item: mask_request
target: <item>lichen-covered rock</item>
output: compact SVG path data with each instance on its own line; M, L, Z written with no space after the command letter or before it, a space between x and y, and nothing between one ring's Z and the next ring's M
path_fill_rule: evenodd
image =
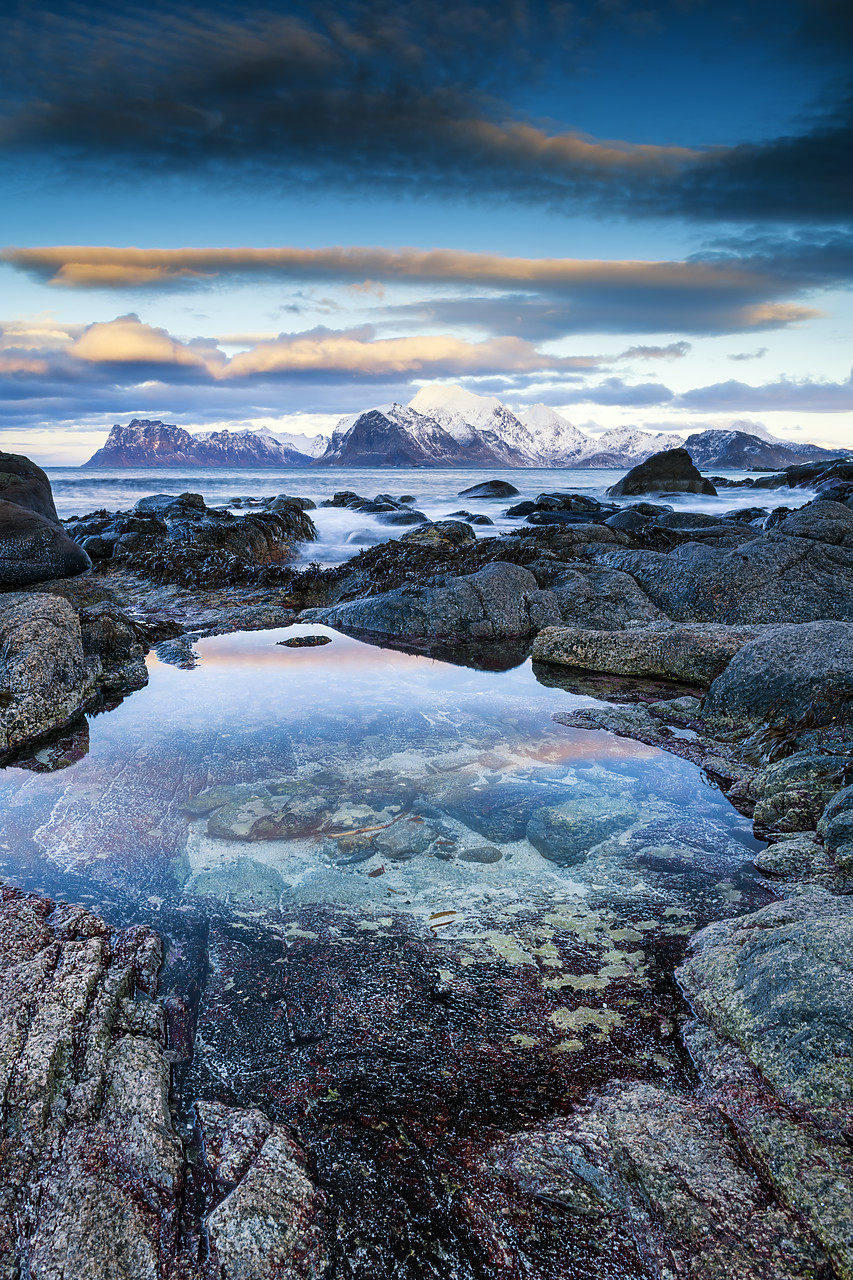
M497 562L473 574L422 587L406 587L323 609L307 609L300 619L341 628L409 638L484 639L524 636L560 619L559 609L552 595L540 589L533 574L519 565Z
M84 653L79 617L72 607L63 597L46 594L9 593L0 596L0 753L8 751L66 723L78 714L95 692L101 671L100 660Z
M445 520L423 523L402 536L402 542L430 546L440 549L457 547L475 541L474 531L469 523L459 520Z
M849 898L817 892L774 904L752 914L710 925L693 937L692 956L679 971L679 979L700 1018L719 1034L737 1044L782 1101L826 1128L849 1134L853 1128L853 901Z
M604 1100L601 1117L607 1129L613 1164L626 1184L628 1211L636 1230L664 1275L687 1275L693 1280L797 1280L820 1276L826 1271L822 1250L789 1209L775 1204L753 1169L746 1164L721 1115L713 1108L640 1084Z
M681 621L712 621L735 624L808 622L823 619L853 621L853 548L848 540L853 533L853 511L838 503L816 503L787 518L783 524L735 548L719 548L688 540L669 553L639 550L616 550L599 555L598 561L631 574L656 606L669 617Z
M750 783L749 792L756 802L753 818L757 828L776 831L809 831L814 829L828 801L848 777L853 776L853 759L850 755L829 753L815 750L803 750L773 764L758 774Z
M723 626L718 624L671 625L663 624L610 631L577 627L549 627L540 632L533 645L533 660L553 662L584 670L615 674L654 676L708 685L727 665L736 653L761 633L756 628Z
M628 574L587 564L579 564L568 567L547 585L555 598L563 621L573 626L606 631L620 630L637 625L668 621Z

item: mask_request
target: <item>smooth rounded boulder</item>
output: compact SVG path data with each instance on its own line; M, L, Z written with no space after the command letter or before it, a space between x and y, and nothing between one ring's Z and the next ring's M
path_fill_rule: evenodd
M91 568L91 561L86 551L67 536L58 524L33 510L29 510L12 502L0 500L0 587L14 587L55 579L76 576Z
M677 448L656 453L632 469L619 481L607 490L608 496L620 497L648 493L683 492L715 496L717 491L712 483L702 477L685 448Z
M0 501L7 502L38 514L58 525L58 518L48 477L45 472L25 456L0 451Z

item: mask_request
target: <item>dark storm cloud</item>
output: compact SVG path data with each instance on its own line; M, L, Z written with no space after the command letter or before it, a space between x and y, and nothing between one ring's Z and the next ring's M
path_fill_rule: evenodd
M839 67L848 50L846 13L838 3L810 3L799 31L800 48L839 64L835 88L798 133L760 142L700 149L603 141L530 118L505 99L506 90L560 68L564 76L576 54L602 25L658 20L665 30L668 5L521 3L503 5L343 4L268 10L211 5L205 10L111 8L93 15L91 7L52 12L23 9L6 23L0 57L5 103L0 139L8 151L102 171L114 178L151 169L183 173L204 172L228 182L248 173L280 188L317 182L358 189L534 202L565 210L592 205L631 215L673 215L699 219L847 222L853 215L853 97ZM790 4L767 28L796 27ZM746 8L758 18L770 7L755 0Z

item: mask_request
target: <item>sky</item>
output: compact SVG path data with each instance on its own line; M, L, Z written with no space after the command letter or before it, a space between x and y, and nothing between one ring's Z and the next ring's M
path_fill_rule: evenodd
M543 401L591 433L620 425L679 432L757 423L780 437L853 448L853 7L845 0L597 0L435 4L433 0L322 0L316 3L17 3L6 1L0 61L0 448L24 453L45 465L78 465L99 446L113 423L147 416L195 429L259 427L328 435L339 416L411 396L425 383L457 383L521 409Z

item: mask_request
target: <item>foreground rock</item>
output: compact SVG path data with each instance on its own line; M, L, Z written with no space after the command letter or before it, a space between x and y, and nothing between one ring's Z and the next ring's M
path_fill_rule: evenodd
M0 593L0 756L74 720L100 692L123 693L147 684L144 652L135 629L120 611L105 604L79 613L60 595L36 593Z
M517 565L498 562L473 574L423 587L408 587L338 605L329 609L307 609L301 616L301 620L347 629L408 638L479 639L524 636L560 619L558 607L551 593L540 590L534 575Z
M853 900L815 892L736 919L710 925L694 938L693 955L679 972L679 978L700 1019L687 1038L708 1093L733 1124L743 1146L776 1187L778 1195L808 1223L841 1277L853 1276L853 1166L849 1148L853 1119Z
M106 1280L120 1272L129 1278L158 1275L165 1258L175 1255L183 1160L168 1108L169 1070L164 1057L163 1011L153 1003L162 951L158 936L140 928L112 935L104 923L81 908L63 907L2 888L0 892L0 979L4 1017L0 1038L4 1079L3 1130L16 1136L0 1152L0 1231L3 1277L24 1274L52 1280L69 1275Z
M717 624L696 624L692 626L675 626L669 623L616 631L590 630L578 627L549 627L540 632L533 645L533 660L552 662L583 670L614 674L651 676L705 685L719 675L739 650L760 634L754 627L727 627Z
M711 495L716 495L716 489L710 481L704 479L694 465L690 455L684 447L656 453L629 471L627 475L607 490L608 496L620 497L651 493L681 492Z

